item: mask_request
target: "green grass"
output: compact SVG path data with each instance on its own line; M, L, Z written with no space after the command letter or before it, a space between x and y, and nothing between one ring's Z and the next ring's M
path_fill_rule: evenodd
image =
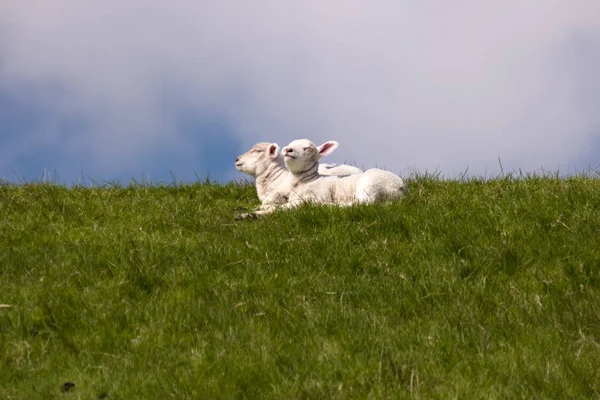
M532 177L453 181L423 177L409 179L410 194L400 203L339 209L309 206L257 220L234 221L235 207L257 205L253 186L238 184L200 184L167 187L135 185L128 187L80 188L46 184L0 185L0 304L11 305L0 309L0 399L297 398L600 398L600 180L582 176L569 178ZM66 394L60 390L65 382L76 383Z

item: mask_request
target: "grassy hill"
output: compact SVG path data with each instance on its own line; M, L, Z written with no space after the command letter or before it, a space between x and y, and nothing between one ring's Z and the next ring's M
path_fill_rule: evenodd
M566 178L532 177L458 181L421 177L407 181L411 192L403 201L393 204L340 209L308 206L258 220L234 221L235 208L259 203L251 185L202 183L169 187L134 185L129 187L69 188L51 184L0 185L0 399L296 398L587 398L600 396L600 180L587 177Z

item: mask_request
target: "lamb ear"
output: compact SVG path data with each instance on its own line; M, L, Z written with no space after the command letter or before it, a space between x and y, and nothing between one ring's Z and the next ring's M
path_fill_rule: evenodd
M273 158L277 158L278 157L280 152L280 148L277 143L273 143L269 146L268 151L268 153L269 157Z
M321 156L325 156L331 154L339 145L339 143L335 141L328 141L316 148Z

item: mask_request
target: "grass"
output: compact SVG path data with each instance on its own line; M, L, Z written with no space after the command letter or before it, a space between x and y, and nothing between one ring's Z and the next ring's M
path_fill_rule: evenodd
M565 178L531 177L452 181L420 176L408 181L411 193L400 203L342 209L309 206L254 221L234 221L235 207L257 205L253 186L237 183L87 188L44 184L0 185L0 303L7 306L0 308L0 399L327 398L600 398L600 180L584 176Z

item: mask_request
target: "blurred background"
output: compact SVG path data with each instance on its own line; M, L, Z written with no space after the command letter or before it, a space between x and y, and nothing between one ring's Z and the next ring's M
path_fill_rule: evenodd
M154 182L191 181L208 177L221 181L246 177L234 169L234 159L258 141L276 142L283 146L297 137L315 141L338 140L340 147L327 162L348 162L366 168L378 166L406 176L415 171L439 172L446 177L466 175L493 176L507 171L576 173L600 166L600 4L597 0L558 1L546 0L487 2L467 0L446 3L435 1L342 0L289 2L257 0L251 2L231 1L142 0L116 1L21 0L0 2L0 178L7 181L40 180L44 175L66 183L150 181Z

